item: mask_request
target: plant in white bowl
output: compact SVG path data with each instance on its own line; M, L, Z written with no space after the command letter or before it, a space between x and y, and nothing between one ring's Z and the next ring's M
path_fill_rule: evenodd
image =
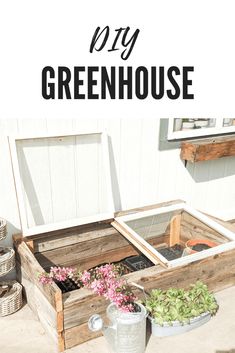
M164 291L159 289L153 289L144 303L149 313L149 318L152 325L152 333L154 336L161 337L179 334L193 329L200 326L210 320L211 316L215 314L218 309L218 305L213 294L209 292L207 287L203 282L198 281L188 290L172 288Z

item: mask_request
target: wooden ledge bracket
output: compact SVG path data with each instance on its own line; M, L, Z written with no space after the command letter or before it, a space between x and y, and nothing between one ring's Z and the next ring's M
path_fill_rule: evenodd
M181 147L181 152L180 156L182 160L188 161L193 163L195 162L202 161L219 159L219 158L231 156L235 156L235 135L232 139L230 135L230 137L208 139L193 141L182 142Z

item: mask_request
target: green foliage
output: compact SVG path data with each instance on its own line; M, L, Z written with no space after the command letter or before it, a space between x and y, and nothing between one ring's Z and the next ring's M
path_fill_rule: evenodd
M210 312L211 315L215 315L218 309L218 305L215 298L213 294L209 292L207 287L203 282L198 281L195 285L191 285L191 289L187 291L183 289L179 289L171 288L166 291L164 291L157 289L152 290L150 296L145 300L144 304L149 313L152 318L154 318L154 322L161 325L165 322L172 325L172 321L179 321L183 324L188 323L190 319L198 316L206 312Z

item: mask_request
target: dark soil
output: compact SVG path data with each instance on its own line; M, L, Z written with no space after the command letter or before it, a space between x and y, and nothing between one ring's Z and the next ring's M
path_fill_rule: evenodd
M184 248L179 244L177 244L171 247L166 248L158 249L158 252L163 256L169 261L179 258L182 256Z
M192 250L199 252L205 250L212 248L208 245L203 243L199 243L197 244L193 246L192 245Z
M55 281L59 288L61 289L62 293L64 293L75 290L80 288L80 286L75 283L72 279L67 279L67 280L62 282L58 281Z

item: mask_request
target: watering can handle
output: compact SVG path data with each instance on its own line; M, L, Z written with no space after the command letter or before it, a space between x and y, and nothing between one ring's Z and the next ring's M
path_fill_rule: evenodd
M143 293L145 297L146 300L148 295L149 297L150 295L144 288L144 287L134 282L133 282L130 284L137 288L141 290L142 290Z

